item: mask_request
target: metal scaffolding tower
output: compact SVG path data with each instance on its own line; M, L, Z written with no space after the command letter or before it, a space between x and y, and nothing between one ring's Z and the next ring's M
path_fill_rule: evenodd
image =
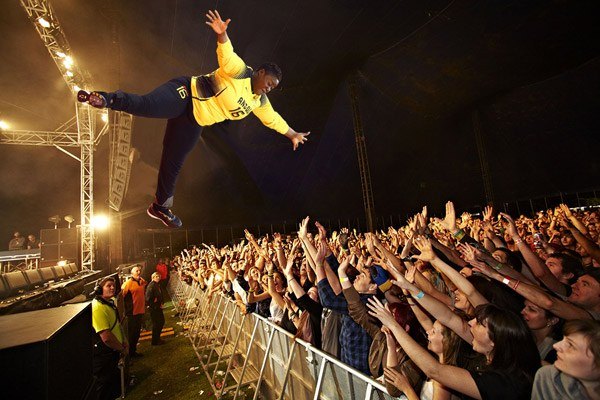
M360 116L358 88L357 81L357 75L352 75L349 79L349 93L352 107L354 131L358 158L362 192L368 231L373 233L374 229L374 221L375 217L374 202L366 145L366 140L363 132L362 123Z
M115 147L120 158L111 156L111 207L118 211L126 190L130 172L129 165L123 164L123 152L129 152L132 122L132 115L119 112L111 113L113 120L119 122L108 124L96 134L96 123L97 115L102 112L75 101L75 116L54 131L16 131L0 130L0 144L47 146L53 146L80 162L81 191L80 204L81 220L80 229L81 251L81 269L94 269L94 231L92 225L92 219L94 215L93 164L95 147L107 131L111 128L111 150ZM70 46L51 6L48 0L20 0L21 4L42 40L69 88L74 92L88 87L89 79L74 63ZM66 147L80 147L80 158L63 148ZM69 131L76 127L77 132ZM118 178L112 179L117 174Z

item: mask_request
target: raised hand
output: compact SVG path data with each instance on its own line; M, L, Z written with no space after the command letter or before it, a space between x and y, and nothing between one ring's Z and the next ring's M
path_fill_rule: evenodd
M499 216L506 221L507 225L507 231L511 237L515 238L519 237L519 234L517 228L513 219L510 215L501 212L500 214L499 212Z
M407 281L413 284L414 284L415 280L415 276L417 271L417 269L416 265L412 263L408 263L406 267L406 271L404 276Z
M493 219L493 206L489 205L491 206L486 206L483 211L483 220L486 221L490 221L490 223Z
M472 246L468 244L462 244L462 243L457 246L458 250L461 254L466 262L470 264L473 262L478 261L477 254L481 252Z
M318 241L316 244L317 248L317 252L315 262L318 266L322 265L322 264L326 257L329 250L328 245L322 241Z
M560 204L559 206L561 210L567 218L569 218L573 217L573 215L571 211L567 205L565 204Z
M231 20L232 19L228 19L223 21L217 10L209 10L206 16L208 20L206 24L212 28L214 32L218 35L225 33Z
M454 205L452 201L448 201L446 204L446 214L444 220L439 220L442 227L449 231L453 234L456 230L456 215Z
M296 238L293 243L290 253L287 258L287 262L283 272L287 279L293 275L292 268L294 264L295 256L297 248L299 244L299 242Z
M389 367L384 367L384 373L385 381L390 384L399 389L405 393L412 389L409 382L407 377L401 373Z
M315 226L317 227L321 240L326 240L327 235L326 234L326 229L317 221L315 221Z
M308 223L310 218L308 216L304 219L303 219L299 225L299 227L298 236L302 239L308 238L307 237L307 231Z
M370 315L380 320L383 325L388 327L392 325L397 323L387 305L385 307L376 297L372 297L368 299L367 307L370 311L369 312Z
M427 262L430 262L437 258L435 254L432 249L431 242L430 240L422 236L417 236L414 240L414 246L422 253L415 257L420 260Z

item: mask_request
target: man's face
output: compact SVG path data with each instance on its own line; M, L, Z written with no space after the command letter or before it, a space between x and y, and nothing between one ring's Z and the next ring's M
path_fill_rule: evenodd
M585 309L590 309L600 304L600 283L589 275L582 275L572 286L572 293L568 298L569 301Z
M106 299L108 299L114 297L115 291L115 283L112 281L107 281L102 287L102 297Z
M140 268L136 266L137 267L133 267L131 271L132 276L137 279L138 278L139 278L141 272Z
M279 80L274 76L267 73L264 69L260 69L253 75L252 82L252 90L255 95L262 95L268 93L279 85Z

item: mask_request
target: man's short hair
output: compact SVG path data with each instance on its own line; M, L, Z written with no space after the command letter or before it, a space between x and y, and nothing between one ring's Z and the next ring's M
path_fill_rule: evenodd
M280 67L277 64L269 62L270 63L265 63L261 65L257 68L257 71L261 70L261 69L265 71L266 73L275 77L280 81L282 80L282 71Z
M110 276L103 278L99 283L99 285L102 289L106 283L110 281L114 283L112 284L116 284L116 280L114 277Z
M598 269L591 269L589 270L582 275L588 275L594 279L600 284L600 270Z

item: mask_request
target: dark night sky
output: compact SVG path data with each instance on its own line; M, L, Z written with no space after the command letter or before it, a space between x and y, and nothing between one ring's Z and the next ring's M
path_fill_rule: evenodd
M232 19L229 31L236 52L251 66L274 60L285 71L281 91L270 94L272 104L297 131L312 131L309 142L294 154L288 141L260 125L255 117L205 128L201 142L190 155L179 179L175 207L186 225L247 223L294 218L307 214L333 218L360 216L362 204L347 80L351 73L358 71L359 103L369 156L377 214L405 214L429 203L437 211L448 198L465 208L484 203L484 193L471 116L477 111L481 124L496 202L600 186L599 147L600 29L597 23L600 7L597 1L386 1L217 1L222 16ZM76 63L90 73L96 89L146 92L174 76L205 74L216 68L214 33L204 25L204 12L216 2L190 0L81 1L53 0L52 4L72 48ZM13 129L52 130L74 115L74 99L18 2L6 2L0 15L0 51L0 118L10 122ZM15 228L29 233L51 225L46 219L52 214L79 214L79 169L76 162L56 149L0 145L0 184L1 234L7 241ZM164 121L135 118L133 145L140 150L143 162L133 172L125 209L147 204L159 160ZM96 209L106 207L107 163L105 139L96 154ZM111 25L116 20L118 46L112 44ZM153 221L135 218L139 226L158 227Z

